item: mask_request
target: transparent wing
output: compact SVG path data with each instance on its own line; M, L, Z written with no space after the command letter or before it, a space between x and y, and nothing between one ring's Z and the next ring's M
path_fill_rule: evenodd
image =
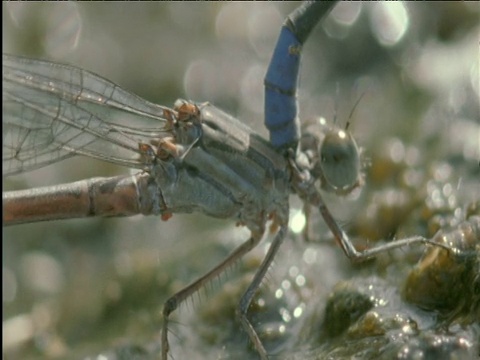
M108 80L76 67L3 54L3 176L11 175L39 168L77 154L83 155L134 168L144 168L138 144L167 136L169 132L165 130L166 120L163 114L168 108L151 103L120 88Z

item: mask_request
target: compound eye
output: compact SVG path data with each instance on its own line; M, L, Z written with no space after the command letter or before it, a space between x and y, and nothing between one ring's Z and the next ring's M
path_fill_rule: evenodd
M352 136L347 131L338 129L332 129L327 131L320 149L320 153L321 159L320 164L323 181L322 187L340 194L347 194L360 184L360 173L361 169L359 155L359 151L356 143Z

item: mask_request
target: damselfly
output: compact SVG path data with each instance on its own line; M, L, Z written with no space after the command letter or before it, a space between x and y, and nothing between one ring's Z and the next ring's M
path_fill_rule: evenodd
M138 147L134 146L130 148L138 152L137 157L130 160L133 162L141 162L142 166L146 166L150 161L155 163L156 159L164 160L177 159L181 161L188 160L190 165L197 164L203 160L202 156L189 158L189 156L194 154L194 146L202 139L199 128L196 127L195 120L196 119L195 115L198 110L201 114L204 111L203 115L198 118L204 124L211 124L210 129L213 130L223 129L220 133L232 135L233 140L237 136L242 140L237 131L222 131L226 129L232 129L228 124L234 124L233 120L231 121L226 117L224 118L222 114L218 113L207 104L203 105L198 103L197 108L186 103L179 105L174 113L171 109L159 108L155 109L160 113L164 123L171 127L180 129L176 134L175 132L177 142L171 142L166 138L164 143L160 144L156 138L157 134L147 141L139 142L137 143ZM202 199L193 201L189 198L189 200L177 206L181 207L184 206L185 208L178 208L171 209L165 204L164 209L160 203L158 211L157 212L161 213L166 219L170 213L178 210L185 211L195 210L195 207L199 205L205 205ZM272 167L268 164L264 167L267 175L261 175L260 178L274 180L275 185L278 185L279 193L284 195L287 191L285 185L275 181L279 179L267 173L272 172L273 175L277 170L284 171L274 166ZM107 133L118 135L127 138L135 134L135 129L129 127L125 125L122 127L119 126L107 129ZM328 213L325 208L322 212L334 233L336 233L337 238L344 237L343 232L336 227L335 222ZM269 161L273 163L272 159L277 159L276 155L268 155L270 151L267 146L265 149L260 141L259 145L262 150L255 149ZM325 168L320 167L316 171L317 175L323 177L323 183L324 187L328 188L328 176L325 171ZM340 186L340 193L351 189L348 187L357 185L358 180L354 176L353 182L349 182L344 185ZM278 208L272 208L272 210L265 209L267 213L274 214L273 218L279 215L279 221L280 225L286 220L282 219L283 215L279 212L277 213ZM311 201L316 205L320 204L321 200L312 199L310 196L316 197L315 193L311 193L307 191L303 193L303 197ZM270 88L274 88L275 92L282 93L284 92L288 94L291 89L287 88L279 88L277 84L273 84L269 81ZM182 127L182 106L186 106L188 110L185 114L193 116L193 118L185 118L185 128ZM208 169L213 170L213 171L210 175L215 173L218 169L218 174L223 175L227 178L229 177L228 172L217 168L213 167ZM263 352L260 340L254 340L255 343L261 354L267 355ZM293 172L295 173L298 170L305 170L297 163L295 163ZM256 229L255 226L254 222L247 224L252 231L260 230L261 228ZM194 192L192 187L181 188L181 185L178 189L185 190L186 195L190 191ZM223 211L215 208L215 210L220 212L216 213L212 210L204 211L211 214L219 214ZM100 102L111 99L113 92L108 94L110 95L104 97ZM252 292L247 292L248 296L246 298L247 305L251 299ZM267 199L267 204L271 200L276 201L281 199L276 195L271 199ZM339 132L336 133L339 138L348 136L347 132L343 132L344 136ZM353 251L350 247L343 242L345 251ZM290 166L288 161L283 165L280 160L279 164L280 168L287 166ZM248 192L248 189L240 187L238 190L242 193ZM257 339L255 333L251 328L250 333L253 339ZM297 47L290 48L292 53L300 51ZM254 190L259 188L258 183L252 182ZM88 77L86 76L80 76L77 81L82 81ZM259 283L259 281L253 283L254 284L251 289L254 290ZM184 141L181 145L184 146L180 149L179 144L180 137ZM292 159L298 162L304 159L295 158L295 153ZM354 172L358 173L358 165L354 165ZM161 131L172 130L162 126ZM260 165L257 159L252 162L257 165ZM234 179L224 179L222 181L230 182ZM246 223L245 218L240 217L239 220ZM79 101L82 96L81 93L77 93ZM227 138L221 137L221 142L225 142ZM259 170L254 170L254 176L259 173ZM223 121L227 124L226 127L222 128ZM244 129L237 127L240 125L235 125L234 129ZM356 146L352 144L352 149L356 151ZM152 173L152 168L147 168L148 172ZM183 299L180 295L180 298L176 297L175 300ZM81 152L78 147L74 151ZM263 274L256 279L261 280ZM222 160L217 165L222 166ZM334 174L334 180L339 178ZM246 311L247 306L245 306L242 311ZM87 124L91 123L87 117ZM239 198L234 194L232 198ZM166 345L166 341L164 337L163 343ZM207 181L208 184L212 184L212 181ZM246 328L248 329L249 323L247 322ZM81 125L82 129L85 128L85 125ZM327 159L324 164L328 164L328 159ZM311 170L308 164L307 165L307 169ZM301 175L302 171L298 171L298 174ZM212 203L214 207L218 203ZM297 191L302 192L299 187ZM422 239L418 238L418 241L423 241ZM213 140L210 144L216 143ZM228 145L232 150L232 145ZM212 164L209 160L207 164ZM269 266L264 266L265 270ZM280 240L276 241L279 245ZM191 185L188 182L184 184ZM332 189L336 190L334 185ZM246 318L243 318L245 324ZM250 134L247 130L245 133ZM204 115L209 113L212 115ZM171 179L167 181L173 182ZM207 194L211 194L211 192L207 192ZM193 288L196 289L196 284ZM213 134L209 136L212 138ZM194 181L192 185L196 184ZM382 251L386 249L383 247Z

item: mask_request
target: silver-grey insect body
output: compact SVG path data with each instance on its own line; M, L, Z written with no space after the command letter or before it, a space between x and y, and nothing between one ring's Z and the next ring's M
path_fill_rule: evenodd
M269 217L276 216L280 217L285 221L288 217L289 171L285 158L274 151L266 141L236 119L210 104L199 104L198 121L187 120L191 126L179 126L174 129L175 139L182 139L183 143L177 141L173 144L171 153L159 163L153 164L150 171L154 176L161 193L163 204L163 212L177 213L198 211L219 218L234 218L254 232L262 232L265 223ZM193 130L197 126L199 130ZM190 133L195 133L194 137Z

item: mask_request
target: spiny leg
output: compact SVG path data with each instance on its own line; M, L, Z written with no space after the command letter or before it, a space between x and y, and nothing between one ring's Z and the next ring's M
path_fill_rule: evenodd
M225 259L219 264L207 273L169 298L165 303L163 307L163 322L161 339L162 347L162 360L167 360L168 350L169 352L168 335L168 329L169 317L172 312L178 308L178 306L207 283L218 276L257 245L262 238L262 234L258 233L252 233L251 237L245 242L238 247Z
M287 225L282 225L271 244L264 260L263 261L249 286L241 298L237 310L237 315L254 346L262 360L268 360L268 355L258 335L253 326L248 319L247 316L248 309L255 294L261 284L281 245L284 239L288 229Z
M442 247L448 250L452 250L444 245L433 241L421 236L413 236L408 238L400 239L394 241L361 251L356 250L356 249L347 235L339 226L323 201L320 194L317 190L313 190L314 192L307 198L310 204L317 206L323 218L333 235L335 239L342 249L348 258L357 261L361 261L366 260L387 251L405 246L420 243L425 244L429 244Z

